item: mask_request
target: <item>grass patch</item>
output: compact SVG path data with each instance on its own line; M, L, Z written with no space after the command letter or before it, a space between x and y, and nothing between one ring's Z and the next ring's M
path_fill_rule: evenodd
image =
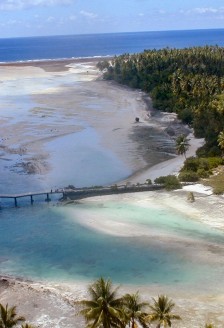
M203 184L207 186L209 186L213 188L213 192L216 194L223 194L224 192L224 166L222 165L223 166L218 166L217 168L213 170L213 175L206 179L202 179L201 182Z

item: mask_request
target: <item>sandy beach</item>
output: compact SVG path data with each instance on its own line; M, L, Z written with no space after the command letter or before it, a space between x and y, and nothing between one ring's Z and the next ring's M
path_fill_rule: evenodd
M195 139L191 130L181 125L173 114L157 113L149 106L150 99L145 100L146 95L139 91L121 87L111 82L102 81L100 72L95 69L96 62L84 60L84 62L76 61L0 65L0 73L4 94L0 94L1 99L0 110L4 113L1 117L1 154L2 163L9 159L9 172L16 171L19 166L22 175L35 174L38 178L37 188L45 187L47 174L53 169L52 154L46 147L47 143L84 130L88 126L93 127L100 137L100 145L112 151L129 169L129 174L118 181L135 183L142 182L149 178L153 180L159 176L177 173L184 161L184 157L175 155L175 136L181 133L189 134L191 146L186 156L193 156L198 147L203 144L203 140ZM0 284L1 304L17 305L19 314L24 315L30 323L42 328L85 327L82 318L76 316L77 310L73 305L74 301L87 297L87 283L78 281L73 283L64 283L36 281L28 281L11 277L2 277ZM150 300L160 294L166 294L174 299L177 313L181 315L182 321L171 326L191 328L203 327L206 322L212 322L218 327L223 327L224 290L221 280L205 286L204 290L183 290L179 284L176 288L166 285L135 286L126 284L121 286L120 293L140 291L144 300ZM201 222L213 229L224 230L223 212L224 200L223 196L215 196L209 188L205 188L200 185L193 185L174 192L150 192L89 198L82 202L88 203L95 202L103 203L115 199L145 206L150 203L156 203L162 200L164 205L180 212L187 213L190 219ZM175 247L175 243L180 243L196 259L196 248L200 254L200 261L207 261L213 265L218 261L223 262L224 249L223 245L194 245L190 239L180 240L176 237L172 240L154 235L156 242L169 244L169 247ZM109 221L99 224L99 220L89 220L89 227L105 234L130 236L134 233L141 235L144 231ZM23 96L30 95L27 111L16 118L13 100L6 97L11 89ZM194 191L195 203L187 202L188 191ZM52 84L43 84L43 80L57 80ZM79 85L71 86L77 82L85 82L84 88ZM93 98L95 102L86 104L86 98ZM78 115L85 124L81 125L76 119ZM92 116L89 115L88 106L92 106ZM141 122L135 123L135 117L139 117ZM23 87L16 88L19 80ZM8 105L7 114L4 108ZM151 232L148 237L153 237Z

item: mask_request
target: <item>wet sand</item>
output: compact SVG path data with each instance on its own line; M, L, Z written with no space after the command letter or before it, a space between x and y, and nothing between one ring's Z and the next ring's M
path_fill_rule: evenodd
M54 150L45 149L50 141L58 142L66 135L70 136L88 129L93 129L97 133L100 148L110 151L126 168L126 178L164 161L175 157L175 137L182 132L189 133L189 129L183 127L173 114L155 112L152 108L150 99L143 93L139 91L120 86L112 82L102 81L101 74L95 67L96 61L55 61L20 64L0 65L1 86L0 95L1 130L0 157L0 164L9 175L14 172L14 182L18 179L23 188L32 185L34 190L52 189L52 185L47 185L48 174L58 162L51 157ZM61 188L66 186L57 184L57 174L55 174L55 188ZM72 176L68 184L76 185L76 180ZM140 119L139 123L134 122L136 117ZM117 182L116 176L110 183ZM24 179L28 179L28 183L23 183ZM18 176L23 174L23 180ZM31 173L33 179L29 178ZM12 190L4 191L10 193ZM4 180L0 183L4 185Z
M82 130L83 126L73 124L77 113L73 110L85 102L87 96L99 99L104 99L101 110L93 108L93 115L89 118L89 112L82 107L81 117L96 129L101 137L102 144L117 154L130 168L133 174L126 181L141 182L148 178L153 179L159 175L175 173L181 166L184 158L174 154L174 141L176 133L189 131L177 122L175 116L171 114L156 113L148 107L149 99L145 102L143 93L118 86L114 83L101 81L99 72L95 68L95 63L85 61L85 63L52 63L40 63L21 65L0 66L0 72L2 83L14 80L16 85L16 81L21 78L21 73L24 79L31 79L33 83L27 92L27 83L22 91L31 94L33 101L39 105L29 108L30 121L26 121L27 117L12 123L10 114L1 118L2 133L1 152L2 159L13 153L18 157L21 163L33 162L34 173L46 174L51 168L50 155L44 151L44 146L47 141L53 139ZM76 310L73 306L73 301L87 296L86 291L87 283L77 282L73 284L61 283L32 282L6 277L0 282L0 295L2 304L17 305L19 313L26 316L27 320L39 327L78 327L84 327L83 319L75 316ZM159 294L164 293L173 298L177 305L176 312L182 316L183 322L171 325L175 328L179 326L189 328L203 326L205 322L214 322L217 327L223 327L224 317L223 313L224 299L223 288L218 292L193 290L186 291L180 287L164 286L132 286L126 285L121 287L121 293L139 290L145 300L149 300ZM187 194L190 189L168 193L159 194L154 192L149 192L125 195L126 200L134 203L145 202L162 197L163 203L190 214L193 220L201 220L206 224L219 229L224 230L223 213L224 205L223 196L208 195L193 185L196 201L192 203L187 202ZM72 74L78 74L80 80L86 83L84 92L80 94L81 89L74 93L76 89L65 83L44 89L35 84L34 76L45 79L53 79L58 76L71 78ZM192 137L190 154L194 154L195 149L201 144L202 140L197 141ZM113 230L122 233L121 226L114 225ZM101 197L101 202L105 202L115 196ZM55 114L57 118L52 124L52 119L46 120L46 116L53 117ZM135 117L140 117L140 123L135 123ZM131 229L127 232L127 227L123 227L125 234L130 233ZM85 201L98 201L97 197ZM102 107L108 103L107 111ZM217 281L217 290L219 285L223 281ZM103 228L111 230L111 225ZM94 228L98 230L99 226L95 224Z

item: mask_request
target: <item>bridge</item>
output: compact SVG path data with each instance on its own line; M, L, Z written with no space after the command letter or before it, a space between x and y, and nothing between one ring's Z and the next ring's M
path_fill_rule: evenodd
M57 194L62 194L62 198L64 198L64 194L63 189L59 190L56 190L36 192L32 192L17 194L0 194L0 199L13 199L15 207L19 206L18 205L18 199L21 198L29 197L30 199L30 203L33 204L34 200L34 196L40 196L42 195L46 197L45 200L46 202L50 202L51 200L50 195Z
M69 188L52 190L50 191L32 192L17 194L0 194L0 199L14 199L14 206L18 208L18 199L21 198L29 197L31 205L34 203L34 197L43 195L46 202L51 202L51 195L58 194L62 194L61 200L77 200L90 197L108 195L128 193L160 190L164 188L164 185L148 184L138 184L134 185L115 185L104 187L96 187L98 186L92 187L77 188L67 189Z
M80 188L68 189L64 189L63 196L63 200L77 200L90 197L108 195L119 194L130 193L139 192L150 191L154 191L164 189L164 185L152 184L138 184L134 185L115 185L104 187L96 187Z

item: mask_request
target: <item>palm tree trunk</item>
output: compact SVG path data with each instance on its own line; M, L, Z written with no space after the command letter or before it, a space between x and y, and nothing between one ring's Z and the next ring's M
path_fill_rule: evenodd
M131 319L132 325L131 323L131 328L135 328L135 323L134 318Z

